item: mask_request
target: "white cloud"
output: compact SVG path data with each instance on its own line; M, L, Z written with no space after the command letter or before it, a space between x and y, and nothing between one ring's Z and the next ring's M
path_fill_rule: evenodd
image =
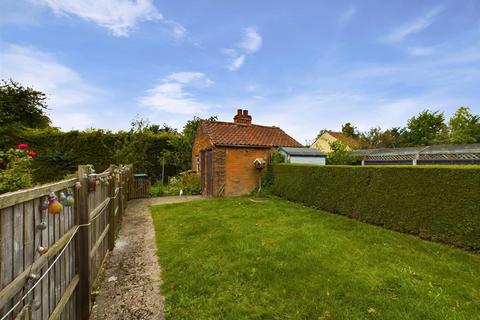
M245 55L241 55L237 57L226 67L231 71L234 71L238 69L244 64L245 60Z
M144 21L160 21L169 26L172 30L173 35L178 38L182 37L186 35L186 29L179 24L173 21L165 19L155 6L152 0L30 0L35 4L47 6L57 15L62 16L66 16L75 15L87 21L93 22L100 26L108 29L116 36L127 36L138 23Z
M234 71L239 69L244 63L247 56L252 54L256 52L261 48L263 40L261 35L257 31L255 27L246 27L244 31L243 37L241 41L235 45L235 48L230 48L222 49L223 53L231 58L231 60L227 67L230 71Z
M187 31L185 27L184 27L180 24L174 21L170 20L163 20L163 22L167 25L171 27L172 32L173 36L177 39L179 39L183 38L187 36Z
M426 56L434 54L436 52L437 48L436 46L427 47L425 46L410 46L412 47L408 47L407 50L408 54L412 55L413 56Z
M177 82L182 84L186 84L190 83L195 82L202 85L209 86L213 84L214 83L212 80L208 79L204 73L198 72L177 72L179 73L174 73L168 76L164 79L164 82Z
M174 73L162 79L161 83L146 91L146 94L139 99L139 103L141 106L148 107L156 111L164 111L176 114L199 114L209 109L208 105L195 99L191 93L185 89L188 86L210 86L214 82L207 78L205 74L197 72L181 72L179 73Z
M436 6L424 15L407 24L393 30L385 37L384 41L391 43L396 43L402 41L406 37L414 33L420 32L431 25L434 21L437 15L441 13L445 8L442 6Z
M76 71L58 62L53 55L32 48L15 45L6 45L2 47L0 77L4 79L11 79L20 83L25 86L30 86L47 94L49 112L54 126L69 129L73 128L78 129L83 129L93 125L93 119L85 113L74 111L84 108L86 104L91 103L97 99L100 91L87 83Z
M340 27L342 27L346 25L353 17L356 13L356 11L357 11L355 6L351 5L345 12L343 12L338 21Z
M255 30L257 29L253 27L249 27L244 29L244 36L242 40L237 46L238 48L243 49L248 53L253 53L259 50L262 44L262 38L260 34Z

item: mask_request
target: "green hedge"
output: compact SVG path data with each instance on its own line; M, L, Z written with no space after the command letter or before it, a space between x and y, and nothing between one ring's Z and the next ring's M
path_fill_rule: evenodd
M480 166L407 166L324 166L279 164L274 167L274 179L273 192L277 195L331 212L340 214L398 231L415 234L423 238L449 243L458 246L480 251Z
M0 140L0 150L7 150L15 147L20 143L27 143L37 154L32 163L33 175L35 183L43 183L60 180L67 175L76 172L78 164L93 164L97 172L101 172L108 168L110 164L132 162L128 159L124 159L117 155L118 150L133 141L138 142L141 153L137 155L138 163L134 163L135 172L147 173L153 181L160 179L162 172L162 164L160 158L164 151L175 151L170 141L173 134L167 133L146 133L142 135L135 133L119 131L115 133L103 130L70 131L66 132L50 128L43 129L31 129L17 130L1 136L5 139ZM165 167L165 176L173 176L183 169L166 162Z

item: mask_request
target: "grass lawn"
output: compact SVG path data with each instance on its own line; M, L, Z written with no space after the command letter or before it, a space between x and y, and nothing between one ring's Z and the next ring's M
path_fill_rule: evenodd
M157 239L158 252L163 281L161 292L166 298L166 319L423 319L480 319L480 256L439 244L423 241L414 237L394 232L282 200L273 199L263 203L253 203L247 197L199 201L152 207Z

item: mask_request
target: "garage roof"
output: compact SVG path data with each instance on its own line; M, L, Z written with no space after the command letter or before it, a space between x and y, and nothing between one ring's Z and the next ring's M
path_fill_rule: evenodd
M292 156L299 156L320 157L325 157L326 155L322 152L317 149L313 148L301 147L282 147L279 149Z

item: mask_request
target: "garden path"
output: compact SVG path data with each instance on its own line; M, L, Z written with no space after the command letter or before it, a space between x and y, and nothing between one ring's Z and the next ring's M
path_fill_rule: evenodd
M104 267L104 276L101 281L90 319L95 320L160 319L164 319L163 310L163 298L159 292L161 282L160 269L156 255L155 234L149 206L154 205L182 202L199 199L200 195L199 196L165 197L134 200L130 201L126 210L121 228L113 251L107 256Z

